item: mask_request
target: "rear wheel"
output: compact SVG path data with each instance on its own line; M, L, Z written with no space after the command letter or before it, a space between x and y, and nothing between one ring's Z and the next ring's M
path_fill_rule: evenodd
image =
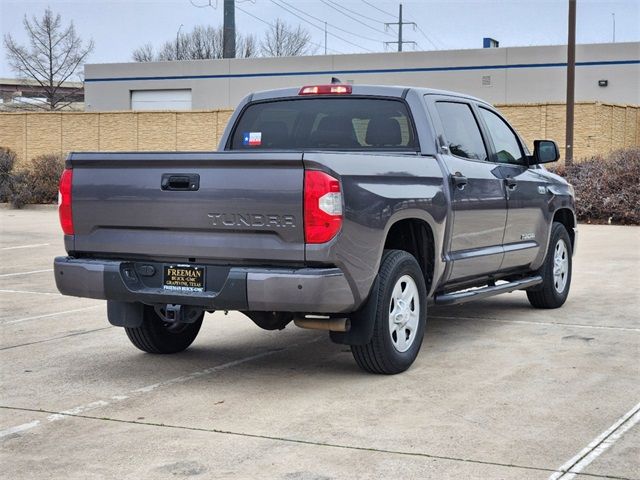
M374 328L372 338L368 344L350 346L357 364L368 372L382 374L395 374L404 371L410 367L416 358L421 347L426 321L426 288L422 272L415 258L407 252L398 250L389 250L384 253L379 272L378 283L378 295L372 295L377 301L375 308Z
M552 309L561 307L566 302L570 287L572 272L572 254L570 237L565 227L561 223L553 222L548 252L544 263L538 272L543 278L543 283L537 286L527 290L527 296L532 306L536 308Z
M193 323L170 323L163 320L155 311L153 307L148 306L144 306L144 314L143 321L140 327L136 328L125 327L126 334L133 345L139 349L148 353L161 354L177 353L183 351L190 346L198 334L204 317L204 313Z

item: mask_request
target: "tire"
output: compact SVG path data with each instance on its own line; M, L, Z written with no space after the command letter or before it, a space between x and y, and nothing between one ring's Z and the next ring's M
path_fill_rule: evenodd
M139 349L146 352L156 354L166 354L177 353L183 351L189 347L195 339L199 332L204 316L204 312L196 322L187 324L172 325L165 322L160 318L152 307L148 306L144 306L144 315L142 325L137 328L133 328L125 327L126 334L133 345Z
M543 283L527 290L527 296L530 303L534 308L552 309L561 307L567 299L570 287L572 274L572 247L569 235L565 227L561 223L553 222L548 251L544 262L537 273L543 277Z
M377 300L374 310L374 326L372 338L367 345L351 345L352 353L357 364L367 372L378 374L395 374L405 371L412 365L418 354L422 343L426 321L426 288L423 274L415 258L407 252L399 250L386 250L383 255L378 275L378 294L369 297ZM408 302L400 298L411 294ZM399 312L392 317L394 311Z

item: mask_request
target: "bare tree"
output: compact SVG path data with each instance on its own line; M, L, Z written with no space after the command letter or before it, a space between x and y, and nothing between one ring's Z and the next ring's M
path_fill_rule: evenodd
M236 56L239 58L247 58L254 57L258 56L259 52L259 44L256 36L251 34L244 36L240 36L236 41Z
M133 51L132 55L132 59L137 62L150 62L154 60L155 56L153 45L148 43L138 48Z
M267 31L264 38L261 43L261 50L263 55L272 57L291 56L299 56L313 53L311 41L311 36L308 31L299 25L297 27L291 26L282 20L278 18Z
M50 110L57 110L69 105L80 89L70 90L64 87L63 83L73 78L95 46L92 39L85 46L76 32L72 21L64 27L60 14L54 14L48 7L40 20L34 16L30 20L25 14L23 22L29 41L29 46L18 44L10 34L4 35L4 44L7 51L7 58L13 70L23 77L36 82L44 91L45 102L39 103L29 103Z
M211 59L223 59L223 27L195 26L191 32L180 34L177 39L166 40L155 55L153 45L147 44L142 46L132 52L132 58L138 62L151 61L192 60ZM238 33L236 42L239 57L243 58L256 56L258 52L258 43L254 35L244 36Z
M220 27L215 28L210 26L206 27L202 26L196 26L190 33L184 36L186 38L185 47L186 58L193 59L215 59L222 58L223 48L223 29Z
M154 61L173 61L178 59L178 55L179 49L176 45L177 45L175 41L166 41L159 49Z

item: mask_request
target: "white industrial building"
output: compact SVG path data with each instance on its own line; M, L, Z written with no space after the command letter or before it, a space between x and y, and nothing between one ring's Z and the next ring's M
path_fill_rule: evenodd
M564 101L566 92L566 45L437 51L238 59L108 64L90 64L85 67L85 102L87 111L130 110L201 110L234 107L242 97L253 91L310 84L327 83L335 76L345 82L363 84L409 85L459 91L485 99L492 103L504 104ZM640 42L627 43L585 44L576 46L576 101L595 101L640 105Z

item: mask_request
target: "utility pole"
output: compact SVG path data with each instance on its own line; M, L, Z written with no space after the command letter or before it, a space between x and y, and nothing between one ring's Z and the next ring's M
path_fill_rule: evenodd
M176 34L176 60L180 60L179 41L179 37L181 29L184 25L182 24L180 24Z
M223 58L235 58L236 54L236 48L235 41L236 37L235 18L235 0L224 0L223 33Z
M398 51L400 52L402 51L403 41L403 35L402 37L403 29L402 7L402 4L399 4L399 10L398 31Z
M415 30L416 22L403 22L403 8L402 4L399 4L399 13L398 22L385 23L385 28L394 25L398 26L398 41L386 41L384 45L393 44L397 44L398 53L403 51L403 44L411 44L416 45L416 41L403 41L403 25L413 25Z
M325 20L324 25L324 55L327 55L327 23Z
M565 154L565 164L570 166L573 162L574 119L575 81L575 42L576 20L576 0L569 0L568 29L568 43L567 66L567 81L566 104L566 131Z
M613 27L613 35L612 42L615 43L615 36L616 26L615 17L615 13L611 13L612 17Z

